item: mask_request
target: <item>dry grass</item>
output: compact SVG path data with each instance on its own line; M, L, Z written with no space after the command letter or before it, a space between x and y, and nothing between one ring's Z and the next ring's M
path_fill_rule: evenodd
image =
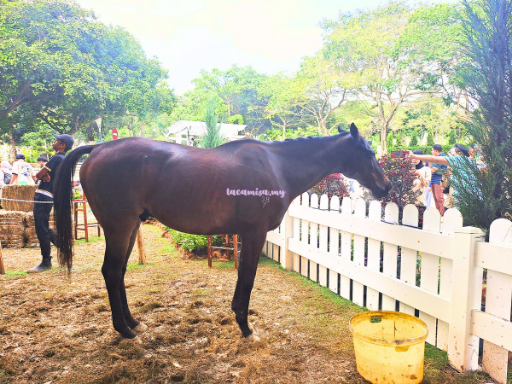
M146 225L144 233L149 265L137 266L135 251L126 278L128 297L133 314L150 327L142 336L143 343L139 345L121 339L112 327L109 304L100 270L104 251L104 241L78 242L75 252L74 272L70 281L60 269L34 275L26 275L23 271L39 262L39 249L5 250L4 257L8 275L0 277L0 383L230 383L365 383L357 373L351 337L347 326L350 316L363 310L294 273L285 271L265 257L261 260L251 302L250 323L262 340L254 344L242 339L230 308L236 275L231 263L215 262L213 270L208 268L205 260L182 260L168 240L160 238L160 230ZM460 375L446 367L445 354L430 356L436 349L429 349L427 354L425 383L481 383L490 380L472 375Z

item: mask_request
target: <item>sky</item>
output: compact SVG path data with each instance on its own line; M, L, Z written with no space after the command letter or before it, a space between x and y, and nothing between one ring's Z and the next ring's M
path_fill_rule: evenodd
M149 57L156 56L169 72L168 84L179 95L192 88L191 80L199 77L201 68L209 71L214 68L225 70L235 64L242 66L250 65L260 73L274 74L280 71L292 72L298 69L302 57L312 55L322 47L322 31L318 24L323 19L336 19L340 11L346 12L358 9L373 9L384 3L379 0L165 0L76 0L82 7L93 10L101 22L123 27L137 39Z

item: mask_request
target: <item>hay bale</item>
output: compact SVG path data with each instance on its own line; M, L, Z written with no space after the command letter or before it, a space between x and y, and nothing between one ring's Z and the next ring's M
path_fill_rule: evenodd
M0 241L4 247L13 248L19 248L23 247L24 243L24 234L25 230L24 219L24 212L10 211L0 210Z
M36 234L35 227L31 226L33 227L26 227L24 233L24 238L25 246L28 247L39 247L39 241Z
M38 188L37 185L7 185L2 188L2 207L7 211L18 211L29 212L33 211L33 203L20 202L16 201L4 200L7 199L13 199L18 200L33 201L35 191Z
M24 237L25 247L39 247L39 240L38 240L35 228L35 223L34 219L33 212L19 212L23 215L25 224ZM50 214L49 227L55 231L55 224L53 220L53 209Z

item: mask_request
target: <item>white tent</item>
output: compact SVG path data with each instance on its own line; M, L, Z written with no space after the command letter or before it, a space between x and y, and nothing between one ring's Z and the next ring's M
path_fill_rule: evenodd
M179 144L192 145L193 140L200 139L206 134L206 124L203 122L180 120L167 128L168 133L166 139L170 139ZM229 141L238 140L246 137L238 134L245 129L246 125L224 124L220 124L220 134Z

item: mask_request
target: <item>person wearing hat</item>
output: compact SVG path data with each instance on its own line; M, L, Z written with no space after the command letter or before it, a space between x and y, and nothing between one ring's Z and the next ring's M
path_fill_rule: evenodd
M48 161L49 160L45 157L47 156L42 155L38 157L37 161L41 168L43 168Z
M32 166L25 161L25 156L21 153L16 155L16 159L13 165L12 174L12 178L10 184L13 185L34 185L36 180L33 174L33 170Z
M55 234L49 227L49 219L53 204L53 188L54 180L58 167L65 157L65 153L71 149L74 143L72 136L66 134L58 135L54 134L55 140L52 147L56 152L38 173L34 176L41 181L38 188L35 192L34 199L34 219L36 232L40 245L42 257L42 262L37 266L27 271L29 273L37 273L51 268L51 243L55 244L54 239Z

